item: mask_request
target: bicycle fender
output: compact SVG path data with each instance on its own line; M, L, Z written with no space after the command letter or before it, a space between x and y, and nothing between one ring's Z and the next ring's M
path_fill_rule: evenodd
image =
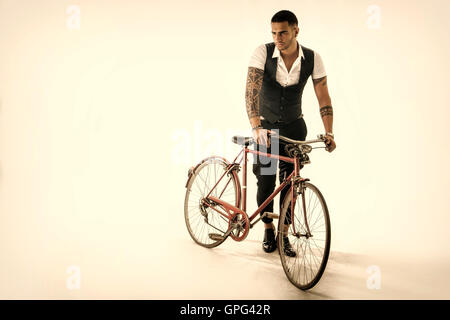
M209 160L214 159L218 159L223 160L227 165L231 164L224 158L219 156L210 156L212 157L208 157L202 160L196 165L188 169L188 178L185 185L185 187L186 189L188 185L191 178L199 166L203 163Z

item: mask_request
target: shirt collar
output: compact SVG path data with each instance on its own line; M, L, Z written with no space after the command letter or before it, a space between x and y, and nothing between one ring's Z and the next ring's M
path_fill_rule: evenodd
M280 53L279 49L275 46L274 51L272 57L272 58L276 58L280 57ZM297 43L299 50L299 57L303 57L301 58L305 59L301 45L300 45L297 40L296 43Z

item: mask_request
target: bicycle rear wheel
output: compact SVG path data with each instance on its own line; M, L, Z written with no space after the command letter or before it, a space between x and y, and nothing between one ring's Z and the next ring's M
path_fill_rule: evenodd
M224 235L228 230L230 226L229 219L205 204L203 200L214 186L218 183L211 195L227 202L237 207L240 205L240 186L238 178L234 169L229 172L218 182L221 177L226 171L228 164L223 158L215 157L211 157L204 160L195 170L187 185L184 210L186 226L191 237L199 245L210 248L217 246L224 242L226 238ZM218 206L215 207L220 211L224 211Z
M289 192L284 200L279 221L280 225L279 229L280 235L278 241L278 246L281 260L284 271L290 282L300 289L305 290L310 289L316 285L322 276L326 267L329 255L331 238L331 231L329 213L325 200L319 189L310 183L303 182L302 188L299 188L299 192L294 203L294 211L291 217L292 222L289 227L286 235L282 227L288 210L291 206L291 193ZM295 257L289 257L284 254L284 245L283 236L287 236L292 247L297 253Z

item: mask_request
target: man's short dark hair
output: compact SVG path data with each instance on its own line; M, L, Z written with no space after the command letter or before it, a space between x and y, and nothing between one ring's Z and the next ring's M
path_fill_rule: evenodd
M287 21L289 26L293 26L293 25L297 26L298 25L298 21L296 16L295 15L295 14L290 11L286 10L283 10L278 12L272 17L271 22L283 22Z

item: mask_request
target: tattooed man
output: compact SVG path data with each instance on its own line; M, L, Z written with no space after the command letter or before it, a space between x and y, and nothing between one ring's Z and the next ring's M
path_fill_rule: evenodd
M267 134L272 129L279 129L279 134L297 140L306 140L307 128L302 113L301 100L304 87L310 75L312 80L326 134L327 151L332 152L336 147L332 128L333 120L333 111L327 85L327 77L321 57L318 53L299 44L296 39L299 32L298 21L295 15L291 11L284 10L275 14L271 20L273 42L261 45L254 51L249 64L246 88L246 108L258 150L273 153L279 152L280 155L287 156L282 141L278 141L280 147L271 149L270 140ZM257 178L257 205L261 205L275 189L276 179L276 159L266 159L259 157L253 165L253 171ZM276 249L275 228L272 218L264 217L265 232L262 246L265 252L272 252ZM280 184L293 170L293 164L279 161L279 176ZM297 256L289 242L288 238L284 237L284 254L291 256ZM290 212L282 225L286 233L290 222ZM288 190L286 187L280 194L280 211L282 202ZM263 211L273 212L273 200Z

